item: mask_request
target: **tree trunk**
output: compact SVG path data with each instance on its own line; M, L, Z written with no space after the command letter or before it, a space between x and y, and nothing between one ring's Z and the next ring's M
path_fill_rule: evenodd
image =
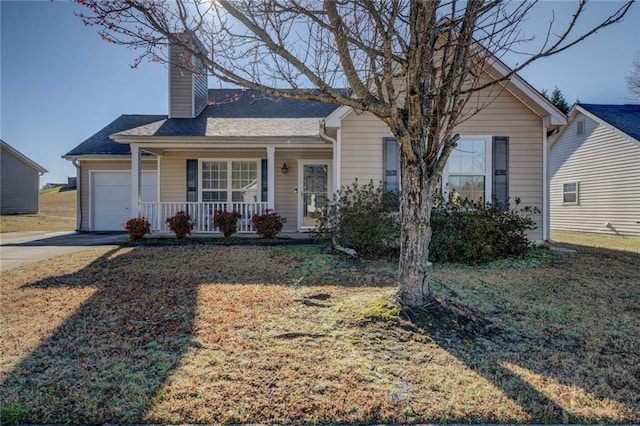
M433 204L433 193L437 185L433 177L429 178L423 172L427 165L422 166L402 160L402 208L401 231L401 246L399 264L399 284L397 296L400 303L410 307L424 307L432 298L429 282L432 266L428 260L429 248L432 232L430 221L431 211Z

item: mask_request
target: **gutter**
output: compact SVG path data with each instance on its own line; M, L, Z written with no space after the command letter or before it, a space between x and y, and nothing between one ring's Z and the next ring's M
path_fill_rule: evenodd
M325 120L320 120L319 123L319 135L322 140L328 143L332 143L335 146L337 142L336 139L331 137L326 134L325 129Z

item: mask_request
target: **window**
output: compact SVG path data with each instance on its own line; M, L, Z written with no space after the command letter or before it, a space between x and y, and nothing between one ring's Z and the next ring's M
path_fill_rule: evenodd
M456 197L476 201L484 201L491 200L490 193L491 187L489 169L490 171L490 146L488 143L488 138L470 138L458 140L457 147L452 151L449 157L443 181L445 188L445 193L451 194L455 193Z
M571 182L569 183L563 183L563 204L579 204L579 182Z
M201 202L255 202L259 201L259 172L258 161L254 160L202 160L201 175Z
M577 135L584 135L585 131L585 120L582 119L577 121L576 128Z

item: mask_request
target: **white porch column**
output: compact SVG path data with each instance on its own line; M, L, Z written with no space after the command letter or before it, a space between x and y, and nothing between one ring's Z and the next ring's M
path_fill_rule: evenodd
M139 146L131 145L130 144L131 156L131 218L140 216L140 192L141 170L140 162L141 162Z
M275 147L267 147L267 190L268 196L267 198L268 208L273 210L275 207Z

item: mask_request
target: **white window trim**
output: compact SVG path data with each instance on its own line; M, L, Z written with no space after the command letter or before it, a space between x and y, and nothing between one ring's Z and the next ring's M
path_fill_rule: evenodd
M585 134L586 128L586 120L583 118L581 118L576 121L576 135L578 136L582 136Z
M230 173L232 169L231 164L233 162L255 162L257 165L257 202L262 202L268 200L262 200L261 164L262 164L261 158L202 158L198 160L198 202L202 202L202 194L204 189L202 184L203 162L227 162L227 187L225 191L227 192L227 199L226 204L231 203L232 185L232 180L230 177Z
M580 186L579 181L568 181L562 183L562 204L565 205L579 205L580 203ZM576 200L575 202L571 202L565 201L565 194L574 194L575 192L576 198L575 196ZM568 184L573 184L577 185L575 191L565 191L564 187Z
M485 191L483 203L492 202L492 169L493 171L492 162L492 143L493 139L492 135L461 135L458 141L467 140L485 140L485 170L484 174L485 180ZM447 185L449 180L449 170L448 159L443 172L441 184L442 192L445 198L448 198L449 192ZM475 172L471 172L467 173L455 173L456 176L477 176L482 174Z

